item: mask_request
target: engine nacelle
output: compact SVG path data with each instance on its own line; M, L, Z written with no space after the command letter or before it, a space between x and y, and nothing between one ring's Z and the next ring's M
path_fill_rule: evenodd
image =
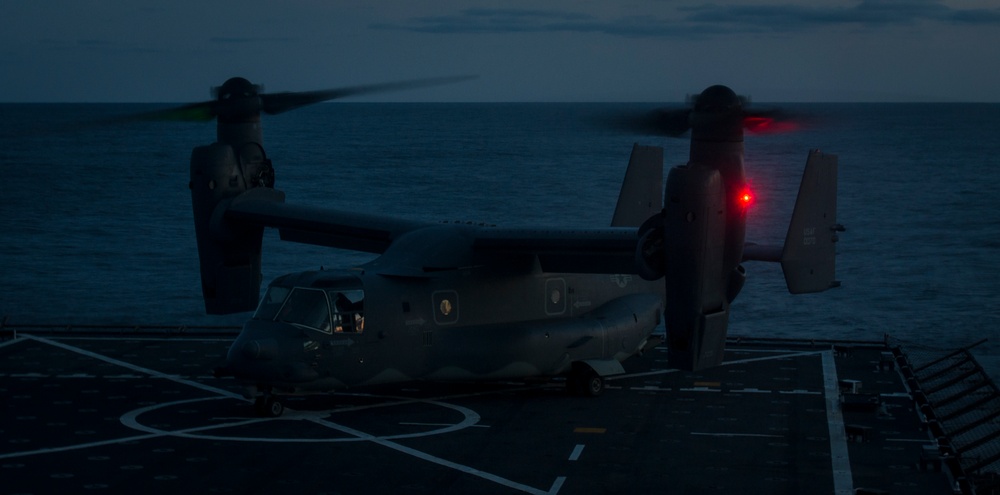
M195 148L192 153L190 184L200 264L203 295L207 314L226 314L253 310L259 301L261 280L261 258L263 227L232 225L225 221L225 210L234 198L253 188L273 186L273 170L261 147L255 143L245 143L239 153L229 144L215 143Z
M722 361L728 321L731 275L725 265L727 221L726 189L718 169L694 166L680 166L672 169L668 176L664 206L664 244L666 287L665 318L670 365L675 368L696 370L717 365Z

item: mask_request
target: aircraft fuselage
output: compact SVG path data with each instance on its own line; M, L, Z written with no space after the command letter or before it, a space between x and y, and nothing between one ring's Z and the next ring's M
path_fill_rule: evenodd
M475 266L410 276L380 274L369 268L311 271L283 276L273 281L254 318L247 323L228 353L228 373L261 388L298 392L336 390L350 387L422 379L439 380L500 379L558 375L569 372L575 363L620 361L639 351L661 319L664 285L627 274L560 274L543 272L529 259L525 263Z

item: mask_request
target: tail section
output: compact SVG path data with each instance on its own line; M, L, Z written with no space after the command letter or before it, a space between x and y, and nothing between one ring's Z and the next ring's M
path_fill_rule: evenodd
M844 230L836 221L837 193L837 156L813 150L809 155L781 256L781 264L789 292L794 294L820 292L839 284L835 280L835 244L838 240L837 232Z
M820 292L839 285L835 278L835 245L838 240L838 232L844 231L844 227L837 223L836 215L837 199L837 156L813 150L809 155L800 186L790 224L782 247L749 244L745 246L743 260L780 262L789 292L794 294Z
M663 149L658 147L635 144L633 148L612 221L611 227L637 227L641 225L652 216L657 214L662 210L663 178Z

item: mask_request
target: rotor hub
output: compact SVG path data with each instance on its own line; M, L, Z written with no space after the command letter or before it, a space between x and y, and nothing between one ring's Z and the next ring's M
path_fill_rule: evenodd
M726 86L716 85L708 88L695 98L693 110L690 115L691 133L692 141L733 142L743 142L743 101L736 93Z
M260 122L260 113L263 106L260 95L264 87L252 83L247 79L240 77L234 77L229 79L221 86L213 88L213 93L216 98L219 123L235 123Z

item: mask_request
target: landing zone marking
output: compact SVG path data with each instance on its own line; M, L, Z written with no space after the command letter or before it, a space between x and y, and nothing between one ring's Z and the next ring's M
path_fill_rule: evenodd
M462 421L452 424L441 424L442 428L423 432L378 437L326 420L327 416L344 411L343 409L319 412L299 411L287 408L284 416L277 418L255 418L170 431L142 425L137 418L147 412L168 407L211 400L230 399L248 401L242 395L174 375L167 374L46 338L23 334L24 338L33 340L125 368L148 376L165 379L194 388L212 393L217 396L190 399L158 404L133 410L121 416L122 425L148 434L67 446L4 454L0 454L0 459L11 458L81 449L168 436L195 439L205 439L229 441L278 442L330 442L369 441L435 464L453 469L520 491L534 495L557 495L566 480L565 476L556 477L549 490L545 491L506 479L502 477L429 454L393 441L399 439L414 438L455 431L476 425L481 418L476 412L464 407L432 399L418 399L399 397L381 397L395 400L388 404L372 405L349 409L359 409L416 403L432 404L458 411L465 417ZM316 439L300 439L222 436L200 434L203 432L274 421L289 421L304 420L352 435L348 438ZM77 375L65 375L57 378L81 378ZM486 393L475 393L467 396L482 395ZM367 394L345 394L350 395L371 395Z

